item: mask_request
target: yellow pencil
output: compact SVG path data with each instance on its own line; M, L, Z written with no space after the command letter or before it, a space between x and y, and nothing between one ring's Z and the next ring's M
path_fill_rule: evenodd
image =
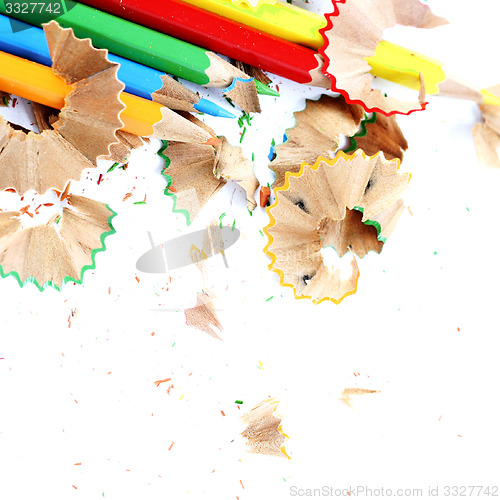
M65 103L64 99L71 90L71 86L66 84L63 79L53 73L51 68L0 51L0 90L25 98L56 109L62 109ZM209 144L217 144L218 140L183 117L156 102L147 100L121 91L119 98L126 106L120 116L124 126L122 130L140 136L149 136L154 133L153 125L163 120L165 124L161 131L167 136L161 138L167 139L169 126L177 138L180 132L185 132L185 142L199 142ZM168 114L170 120L167 124L164 119Z
M323 37L319 34L319 29L325 27L327 23L325 17L287 3L278 1L273 5L265 4L261 5L255 10L243 3L236 5L230 0L182 0L188 3L259 30L310 48L319 49L324 43Z
M274 5L262 4L255 10L243 3L236 5L230 0L182 0L188 3L276 36L317 50L325 44L325 40L319 32L327 23L325 17L287 3L279 1ZM371 73L377 76L416 90L420 90L420 72L425 82L426 94L439 94L438 84L452 81L446 75L440 62L405 48L383 40L378 46L374 56L366 59L372 68ZM486 104L500 105L500 99L486 89L476 91L481 93Z

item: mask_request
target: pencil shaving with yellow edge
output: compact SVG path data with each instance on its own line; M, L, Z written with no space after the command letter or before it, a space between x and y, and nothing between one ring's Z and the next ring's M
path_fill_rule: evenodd
M380 0L376 1L350 0L346 2L335 2L336 13L327 15L329 23L323 34L325 43L320 52L324 55L326 61L323 71L332 80L332 89L342 93L349 102L360 104L368 111L375 111L387 114L399 113L406 114L425 108L425 95L422 75L416 75L421 81L418 102L405 102L391 97L387 97L379 90L372 87L373 78L371 66L367 59L372 58L383 38L383 30L397 25L410 26L421 28L433 28L447 23L446 19L433 15L428 6L423 5L419 0Z
M283 431L281 423L281 417L275 414L279 402L274 399L268 399L258 404L251 410L243 415L241 419L247 426L241 434L247 439L248 452L283 457L290 459L290 457L285 450L284 443L288 437Z
M399 174L399 159L387 161L382 153L367 157L361 149L349 156L340 151L334 159L318 158L314 165L303 164L298 173L287 173L284 185L274 189L276 198L274 204L266 209L271 223L263 230L269 239L264 251L271 259L270 269L279 275L281 285L292 287L296 298L310 298L316 304L328 299L338 304L346 297L356 293L359 271L355 255L361 258L370 251L380 252L387 237L392 231L403 210L403 203L400 198L410 179L410 174ZM346 278L342 276L339 269L331 269L324 265L321 249L333 246L340 258L348 252L351 256L351 272Z

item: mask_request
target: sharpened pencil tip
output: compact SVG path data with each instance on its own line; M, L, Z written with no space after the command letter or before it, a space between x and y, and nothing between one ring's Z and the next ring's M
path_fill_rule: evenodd
M228 111L223 108L217 104L209 100L204 98L200 98L198 103L194 104L194 108L199 112L209 114L213 116L231 118L235 118L235 115Z
M495 105L499 106L500 104L500 98L496 95L488 90L485 89L481 90L481 91L484 101L485 104L491 105Z
M278 97L280 96L279 92L265 85L256 79L255 78L255 83L258 94L263 95L268 95Z
M203 144L208 145L216 146L220 144L220 140L217 137L213 136L208 140Z

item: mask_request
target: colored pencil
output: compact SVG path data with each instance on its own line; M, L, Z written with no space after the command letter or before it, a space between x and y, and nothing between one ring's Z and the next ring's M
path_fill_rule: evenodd
M64 99L71 90L71 86L67 85L64 80L53 73L51 68L4 52L0 52L0 90L25 98L56 109L61 109L64 105ZM172 128L172 137L178 137L182 133L186 142L195 142L207 144L214 144L219 142L208 133L185 118L158 103L122 92L119 97L126 106L120 116L124 125L123 130L139 136L148 136L154 133L153 125L159 122L167 116L169 120L163 124Z
M325 42L319 32L327 23L325 17L287 3L279 1L274 5L262 4L255 11L243 2L237 5L230 0L183 0L186 2L206 10L234 20L240 23L293 42L318 50Z
M146 4L141 0L82 0L87 4L117 16L127 19L177 38L191 42L245 63L301 83L322 86L328 88L331 84L329 79L321 73L321 59L316 51L249 27L178 0L149 0Z
M41 29L0 14L0 50L51 67L52 62L44 33ZM151 100L151 94L162 87L161 72L127 59L108 53L108 59L112 62L119 63L118 77L125 85L125 91L136 96ZM196 111L222 117L235 118L233 114L209 100L204 98L198 98L197 102L193 102L193 108L188 111ZM11 31L11 22L16 27L15 31Z
M90 38L96 47L105 48L117 55L201 85L223 88L231 84L235 77L241 76L241 72L218 56L202 48L106 13L85 5L67 0L66 7L71 3L72 9L57 18L57 22L63 27L71 27L78 38ZM10 16L27 23L38 26L51 20L49 13L28 9L27 13L9 13ZM273 95L280 94L255 80L258 92ZM0 2L0 13L7 15L6 5Z

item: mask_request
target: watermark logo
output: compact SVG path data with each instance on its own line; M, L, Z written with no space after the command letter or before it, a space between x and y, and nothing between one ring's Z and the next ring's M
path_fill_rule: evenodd
M224 251L237 242L241 232L236 228L226 227L220 227L212 224L205 229L192 232L159 244L155 245L149 232L148 235L152 248L143 254L136 262L136 269L141 272L148 273L164 273L189 265L198 263L218 254L222 257L225 267L229 267L226 256Z
M46 23L58 18L71 10L77 3L71 0L42 0L36 1L0 0L0 4L2 8L2 12L8 16L11 28L14 33L31 28L34 25L38 25L42 23Z

